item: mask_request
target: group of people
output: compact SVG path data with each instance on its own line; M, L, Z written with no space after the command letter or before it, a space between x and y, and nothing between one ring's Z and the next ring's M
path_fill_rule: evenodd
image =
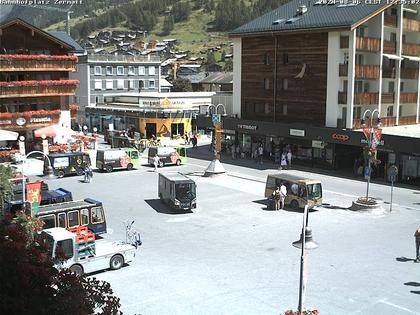
M282 184L279 188L278 185L274 191L273 190L272 197L274 202L274 206L275 210L279 210L284 208L284 205L285 199L287 195L287 190L286 186Z
M288 151L284 150L281 156L280 165L279 169L281 170L284 169L291 169L292 163L292 154L291 149L286 150Z
M190 132L191 133L185 133L184 136L185 144L187 145L192 144L194 148L197 148L198 139L197 139L196 135Z

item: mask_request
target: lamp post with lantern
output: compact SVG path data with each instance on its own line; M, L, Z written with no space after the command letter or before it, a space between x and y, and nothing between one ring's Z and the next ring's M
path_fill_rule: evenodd
M224 105L222 104L213 105L215 104L210 104L207 109L207 117L211 117L214 129L215 134L214 151L214 157L212 161L205 171L205 176L210 176L222 174L226 173L225 169L220 162L221 142L222 124L222 117L226 116L226 109ZM223 110L223 114L219 114L219 107Z
M365 177L367 180L366 198L366 202L370 201L369 200L369 187L371 176L371 169L372 159L375 155L376 150L381 138L382 130L379 128L381 124L380 111L377 109L372 110L368 109L364 113L361 122L363 128L363 132L367 140L367 166L365 170ZM376 123L374 125L374 120L375 112L377 115ZM366 116L370 122L367 126L366 122Z

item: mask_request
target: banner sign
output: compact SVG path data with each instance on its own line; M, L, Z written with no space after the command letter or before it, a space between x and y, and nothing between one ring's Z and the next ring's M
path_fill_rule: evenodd
M371 148L372 150L376 150L377 147L380 142L382 133L382 129L378 128L375 128L373 133L372 135L372 139Z
M42 195L41 189L42 185L42 181L38 181L34 182L31 182L26 184L26 190L27 188L26 196L26 200L30 203L32 211L31 211L33 216L37 211L38 211L41 200L41 193Z

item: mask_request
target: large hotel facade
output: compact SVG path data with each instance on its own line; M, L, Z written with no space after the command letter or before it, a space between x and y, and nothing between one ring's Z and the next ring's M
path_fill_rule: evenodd
M259 143L263 143L267 157L272 157L286 146L290 146L298 163L337 169L352 168L356 159L363 158L363 150L367 142L361 128L361 119L366 110L377 110L382 121L384 135L378 149L376 175L386 179L389 166L395 164L400 168L400 180L418 180L420 176L420 137L406 137L414 129L418 130L420 115L419 97L420 83L420 9L418 5L393 4L389 1L372 4L358 3L351 1L294 0L230 32L234 45L234 68L233 111L236 118L224 119L224 129L230 134L234 133L235 142L241 146L242 150L250 154ZM211 126L203 117L202 126ZM401 131L403 125L409 128Z
M64 33L59 32L53 33L45 32L19 19L14 19L0 25L0 129L17 132L26 138L26 144L29 150L34 143L34 130L55 124L66 127L71 127L71 117L76 115L77 106L70 103L69 97L75 94L79 81L69 79L69 73L76 71L76 67L78 58L71 53L76 49L71 43L73 40ZM9 154L8 147L3 145L2 155Z

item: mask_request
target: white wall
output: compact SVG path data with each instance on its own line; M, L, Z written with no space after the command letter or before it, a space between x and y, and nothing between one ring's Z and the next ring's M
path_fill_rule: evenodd
M69 74L70 79L75 79L80 81L80 82L76 91L76 95L78 100L78 105L80 105L80 109L84 114L84 107L89 106L90 98L90 93L89 95L90 88L89 71L87 63L77 64L77 71L75 72L70 72L70 76ZM72 104L73 102L72 97L70 97L70 100Z
M241 115L241 79L242 45L242 38L233 38L233 101L232 114L236 114L240 119Z
M327 87L326 110L326 117L325 119L327 127L337 127L337 119L339 114L338 99L338 91L342 89L340 88L339 69L339 65L342 60L340 48L340 32L328 32L328 54L327 77Z

